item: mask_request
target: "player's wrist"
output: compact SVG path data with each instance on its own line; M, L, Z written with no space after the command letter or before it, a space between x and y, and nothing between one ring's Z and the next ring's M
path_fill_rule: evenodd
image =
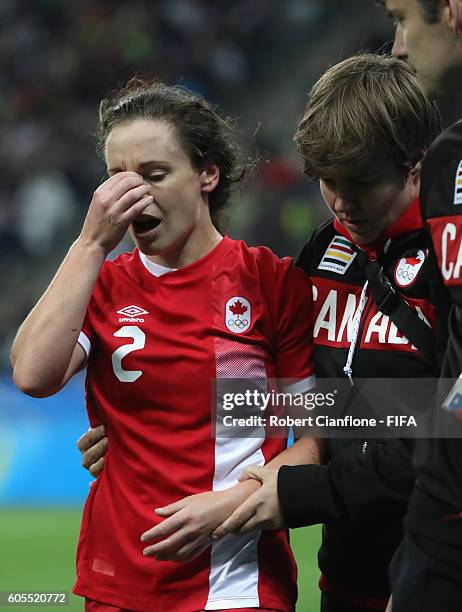
M82 234L77 238L77 239L72 246L72 250L76 251L83 255L88 256L98 261L104 262L105 259L109 251L101 244L97 241Z
M246 499L261 487L260 481L250 478L246 480L238 483L235 488L237 492L241 493L242 498L242 502Z

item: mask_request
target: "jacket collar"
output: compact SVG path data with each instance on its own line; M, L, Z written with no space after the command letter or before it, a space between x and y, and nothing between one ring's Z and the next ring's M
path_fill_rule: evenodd
M352 238L347 229L342 226L336 218L334 220L334 227L337 232L367 253L370 258L377 258L383 251L384 246L386 242L421 229L423 228L423 223L420 206L419 198L413 201L402 215L392 224L372 243L365 245L359 243Z

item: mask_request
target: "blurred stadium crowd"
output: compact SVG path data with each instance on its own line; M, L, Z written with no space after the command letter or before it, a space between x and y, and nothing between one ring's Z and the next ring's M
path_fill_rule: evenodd
M3 275L0 303L0 368L8 366L9 350L14 332L48 282L72 240L76 237L95 187L104 179L104 166L95 153L93 134L95 128L98 100L110 89L125 82L134 73L154 75L170 83L178 82L200 92L236 119L250 149L260 155L259 168L243 192L235 194L230 234L254 244L267 244L280 254L295 255L314 227L326 214L316 187L301 176L292 137L312 82L331 64L359 49L377 50L391 37L391 24L371 0L244 0L110 0L0 0L0 19L3 31L0 41L2 137L0 143L0 267Z

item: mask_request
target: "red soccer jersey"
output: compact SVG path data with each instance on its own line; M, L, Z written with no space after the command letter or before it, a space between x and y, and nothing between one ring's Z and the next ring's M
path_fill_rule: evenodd
M113 605L141 611L193 612L203 610L255 607L292 611L296 597L296 570L286 532L257 532L244 536L227 536L187 565L144 558L139 535L160 521L153 510L192 494L232 487L247 465L266 463L285 448L285 440L273 438L214 438L211 417L215 378L295 378L303 381L296 391L307 391L313 384L311 309L311 292L308 279L288 258L281 260L264 247L254 248L225 237L207 256L179 270L170 270L154 264L137 250L104 264L89 304L87 315L79 341L89 354L86 388L87 408L91 424L105 423L110 444L103 472L90 489L83 515L77 558L77 580L74 593Z

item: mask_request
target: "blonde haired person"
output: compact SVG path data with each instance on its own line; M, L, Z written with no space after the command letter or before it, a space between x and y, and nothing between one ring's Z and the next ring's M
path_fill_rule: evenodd
M416 379L438 376L439 368L434 333L437 322L430 291L438 280L436 267L428 256L426 234L419 208L420 169L423 157L440 127L438 109L426 98L410 68L399 59L371 54L351 57L330 68L313 87L295 137L301 156L303 171L312 180L319 180L321 193L333 217L316 230L296 262L308 274L313 285L316 376L347 379L359 386L364 378ZM412 442L401 437L380 439L365 435L355 439L329 437L326 441L326 465L314 465L253 468L248 474L263 484L217 531L219 536L229 532L243 533L260 526L259 515L270 521L273 509L281 506L284 523L293 528L324 522L322 545L318 557L321 570L322 612L369 612L386 609L390 591L387 567L403 536L402 524L415 476L411 458ZM399 398L386 398L390 412ZM418 397L419 387L417 379L412 393ZM419 311L431 326L419 318Z

